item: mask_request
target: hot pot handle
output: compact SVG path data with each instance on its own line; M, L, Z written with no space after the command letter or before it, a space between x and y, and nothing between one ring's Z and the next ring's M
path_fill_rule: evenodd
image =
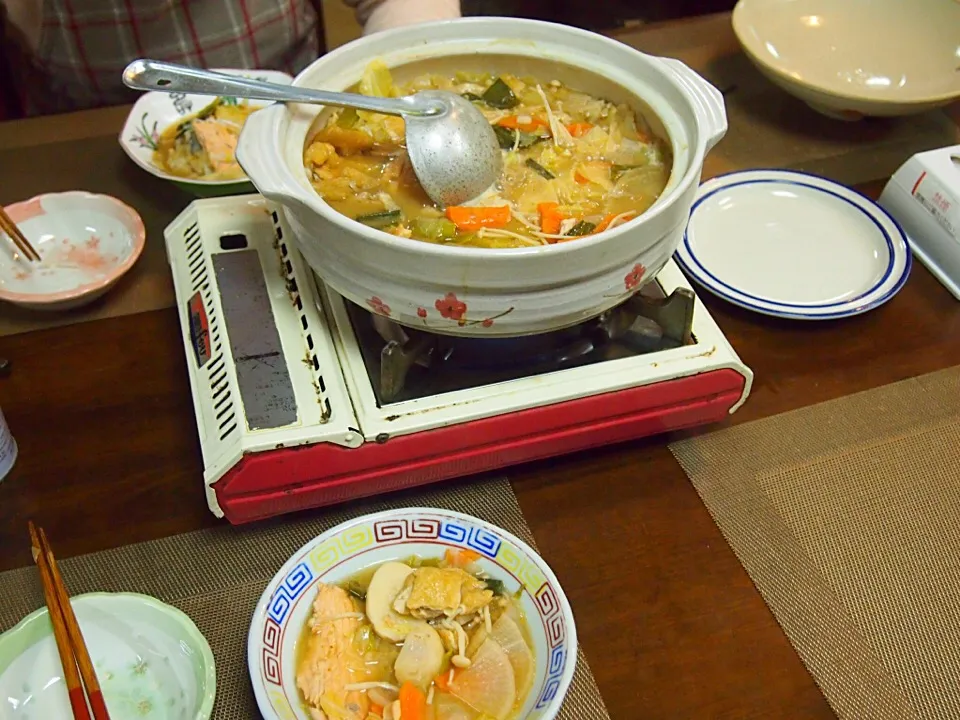
M299 205L303 203L297 196L297 189L291 186L281 172L283 167L281 159L265 151L266 144L262 139L275 133L279 114L285 111L283 104L276 104L262 109L249 115L244 124L235 153L237 161L259 193L271 201L287 206L295 204Z
M662 57L658 59L672 72L678 81L693 95L698 122L704 128L706 137L705 148L705 153L710 151L723 137L726 133L728 128L724 97L720 91L701 76L679 60Z

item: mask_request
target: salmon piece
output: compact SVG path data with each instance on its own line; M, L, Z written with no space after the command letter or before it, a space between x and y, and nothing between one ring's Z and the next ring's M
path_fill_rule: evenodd
M359 691L348 691L344 688L352 681L347 662L354 653L353 639L360 626L360 619L348 615L359 612L348 593L340 587L321 584L314 602L310 623L312 631L307 640L307 647L301 659L296 678L297 685L306 700L314 709L310 713L318 720L333 720L326 717L321 706L321 700L336 706L346 720L365 720L369 710L369 701L364 693Z
M219 172L232 168L235 164L235 152L239 136L225 125L213 119L203 119L193 121L193 129L199 142L204 150L214 171Z

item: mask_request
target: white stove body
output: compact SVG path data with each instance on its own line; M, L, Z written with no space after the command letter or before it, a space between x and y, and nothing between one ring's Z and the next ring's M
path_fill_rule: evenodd
M173 276L204 464L208 503L215 514L222 515L214 485L246 455L326 442L354 450L371 443L577 399L730 368L744 379L741 393L728 412L734 412L749 395L753 374L742 362L698 298L693 320L694 345L602 362L499 383L379 406L343 299L320 284L297 251L281 212L260 195L194 201L164 232ZM245 298L255 282L223 283L233 253L244 253L245 268L231 277L262 275L263 286L256 298ZM681 287L690 287L672 259L656 277L666 295ZM266 317L267 308L276 330L273 344L257 355L262 336L275 334L268 328L244 328L242 316ZM247 335L248 348L238 348L226 325L233 319L234 336ZM245 373L244 367L263 367L264 362L273 364L269 372ZM223 249L243 237L247 247Z

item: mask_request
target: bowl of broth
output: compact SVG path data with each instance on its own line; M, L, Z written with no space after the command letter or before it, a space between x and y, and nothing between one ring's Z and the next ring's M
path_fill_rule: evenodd
M551 720L556 717L573 676L577 655L576 625L569 604L552 570L531 548L510 533L476 518L443 509L411 508L363 516L337 526L301 547L270 581L255 609L248 638L248 665L257 702L263 717L305 720L404 720Z
M349 300L406 326L443 334L490 337L542 333L583 322L626 300L654 278L678 246L700 179L704 157L727 131L723 95L676 59L653 57L595 33L544 22L486 17L417 25L368 36L330 52L299 74L293 85L395 97L430 89L448 90L470 99L492 125L504 157L504 173L484 195L459 207L437 207L425 196L405 155L403 119L347 110L292 104L267 108L251 117L240 139L236 157L255 186L285 213L300 251L324 283Z
M191 194L200 197L240 194L255 191L235 159L236 146L247 118L270 102L179 93L149 92L141 94L131 110L119 136L119 142L125 153L140 167L155 176L172 182ZM261 70L218 69L217 72L282 84L292 83L292 77L284 72Z

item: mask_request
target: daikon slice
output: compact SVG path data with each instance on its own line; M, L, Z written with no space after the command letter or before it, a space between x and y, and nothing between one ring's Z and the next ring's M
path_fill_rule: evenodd
M525 697L532 679L535 665L534 657L517 623L507 615L503 615L495 623L490 637L498 643L506 653L514 671L517 691L521 697Z
M488 638L483 643L471 660L469 667L457 673L449 688L452 694L480 713L489 715L498 720L505 720L516 702L516 681L513 668L506 652L496 641Z

